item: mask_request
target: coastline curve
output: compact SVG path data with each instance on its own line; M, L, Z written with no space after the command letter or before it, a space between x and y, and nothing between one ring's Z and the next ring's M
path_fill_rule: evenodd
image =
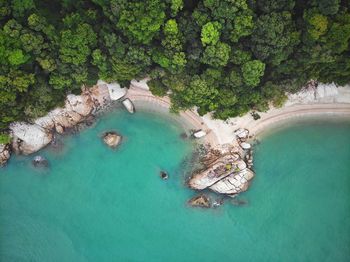
M125 97L129 99L133 102L144 102L156 105L169 110L171 106L171 102L169 96L159 97L155 96L148 90L142 89L133 85L131 85ZM179 115L185 122L190 124L194 129L201 130L205 131L207 134L204 138L204 142L211 145L212 147L216 147L219 143L217 138L217 134L214 133L206 124L200 116L190 109L185 111L179 111Z
M321 116L326 118L329 117L345 117L350 119L350 104L311 104L307 105L295 105L290 107L286 107L281 110L271 111L267 116L253 122L248 123L246 127L250 132L252 136L257 136L278 125L282 125L287 121L293 119L299 119L307 117L319 117Z

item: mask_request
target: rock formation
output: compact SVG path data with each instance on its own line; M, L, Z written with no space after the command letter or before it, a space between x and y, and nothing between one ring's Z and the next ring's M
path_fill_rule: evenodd
M12 148L15 153L27 155L37 151L49 144L52 140L53 136L52 132L36 124L30 124L23 122L15 122L10 125L10 129L12 132Z
M0 144L0 167L5 165L10 157L10 151L11 153L10 146L9 144L4 145L6 144Z
M211 207L210 200L208 197L202 194L203 195L196 196L190 199L188 202L191 206L196 207L209 208Z
M245 142L249 134L248 130L244 129L240 129L235 132L237 141L231 145L216 148L215 150L209 150L203 161L205 168L194 174L188 182L189 187L196 190L200 190L209 189L219 194L234 196L247 190L250 182L254 176L253 171L248 168L244 159L251 160L250 152L247 150L251 148L244 145L249 144ZM252 164L250 160L248 164L250 168Z
M10 125L10 129L12 137L12 146L15 153L27 155L38 151L50 143L53 139L54 131L61 134L68 130L85 121L91 119L91 116L94 115L103 110L110 104L111 100L108 87L105 83L89 88L82 87L82 95L75 95L71 94L67 96L64 108L57 108L51 111L45 116L37 119L31 124L23 122L15 122Z
M103 136L103 140L105 144L112 148L115 148L121 143L122 137L115 132L113 131L109 131L111 132L106 132Z

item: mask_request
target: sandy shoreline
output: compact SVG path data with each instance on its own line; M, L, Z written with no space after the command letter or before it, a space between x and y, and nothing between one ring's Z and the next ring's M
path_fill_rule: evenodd
M245 128L249 130L251 135L256 136L270 129L287 122L287 120L304 118L306 116L322 117L326 116L337 117L345 117L350 119L350 86L342 87L337 87L333 84L325 85L321 83L317 89L306 89L296 94L290 95L284 106L280 108L272 108L266 112L258 112L261 118L255 121L249 113L241 117L231 118L225 121L212 118L210 113L200 117L195 111L191 110L180 112L180 116L186 121L192 124L193 128L205 130L208 134L205 138L205 143L209 143L213 148L219 145L235 143L236 139L234 131L240 128ZM170 107L170 101L169 97L156 97L149 91L146 83L147 79L139 82L134 81L127 93L126 97L133 101L143 101L154 104L169 109Z
M144 89L131 85L125 98L128 98L137 105L138 102L145 102L151 104L156 105L162 108L169 110L171 105L170 98L166 96L164 97L157 97L152 94L149 90ZM198 114L191 110L187 110L185 111L181 111L178 116L184 120L188 125L192 126L190 127L197 130L201 129L207 132L207 136L205 138L205 143L209 143L210 145L215 146L219 144L218 142L217 135L207 126L205 122Z

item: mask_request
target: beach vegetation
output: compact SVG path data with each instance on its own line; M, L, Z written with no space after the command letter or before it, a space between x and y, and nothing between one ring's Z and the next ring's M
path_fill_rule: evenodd
M0 144L7 144L11 142L11 138L8 134L4 133L0 133Z

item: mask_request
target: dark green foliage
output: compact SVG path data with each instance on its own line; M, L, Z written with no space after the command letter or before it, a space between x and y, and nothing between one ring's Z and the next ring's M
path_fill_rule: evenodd
M273 65L279 65L280 63L288 58L290 54L292 54L295 47L299 42L299 34L295 27L294 22L290 13L289 12L277 13L274 12L267 15L263 15L258 18L256 23L254 32L252 36L252 50L255 56L261 60L271 63Z
M107 81L117 81L128 87L130 79L151 76L149 84L152 93L161 96L170 94L173 112L197 106L200 115L212 111L215 117L222 119L245 114L251 110L266 111L271 101L276 107L284 104L287 92L296 92L310 79L343 85L350 82L350 18L348 1L332 0L258 0L198 0L194 1L172 0L60 0L51 1L21 0L0 0L0 131L5 130L11 121L35 119L63 102L68 92L79 93L82 84L93 85L98 78Z

